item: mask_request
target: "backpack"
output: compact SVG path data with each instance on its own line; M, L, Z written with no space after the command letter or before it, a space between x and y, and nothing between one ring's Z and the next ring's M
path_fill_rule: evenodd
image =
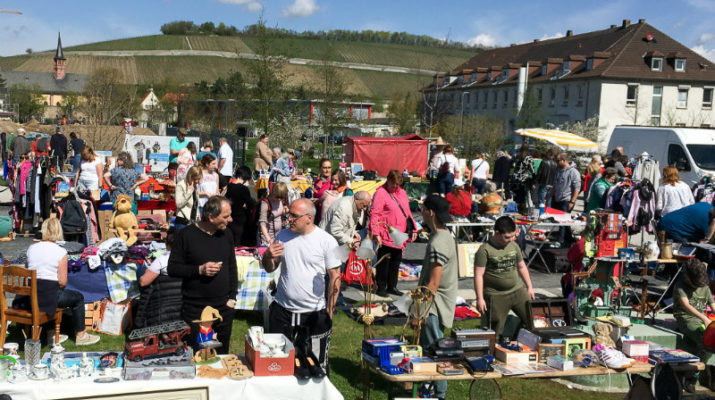
M82 234L86 232L87 228L86 214L85 213L81 203L77 199L76 197L67 197L63 202L64 202L62 215L60 219L60 223L65 234Z

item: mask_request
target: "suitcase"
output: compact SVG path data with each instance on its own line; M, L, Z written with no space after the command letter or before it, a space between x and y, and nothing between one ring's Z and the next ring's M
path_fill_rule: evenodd
M590 350L591 338L589 334L578 329L574 328L574 321L568 299L562 298L556 298L554 299L546 299L532 300L527 303L527 311L529 315L529 320L525 322L530 331L534 333L542 338L542 343L562 343L566 340L575 339L586 339L586 348Z

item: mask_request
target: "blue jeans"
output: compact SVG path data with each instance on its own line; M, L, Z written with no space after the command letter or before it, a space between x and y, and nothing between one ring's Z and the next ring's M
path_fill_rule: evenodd
M474 188L474 193L477 194L484 194L484 192L487 181L486 179L482 179L474 178L472 181L472 185Z
M451 192L454 181L454 173L448 173L443 175L438 176L437 182L439 194L446 194Z
M60 288L58 292L57 308L71 308L72 316L72 321L75 332L83 332L85 329L85 311L84 298L82 294L74 290L62 289Z
M569 245L573 240L571 233L571 227L559 227L559 243L561 243L562 247L566 244L567 233L568 234L569 240ZM569 199L562 201L555 201L557 200L552 201L553 208L563 211L568 213Z
M424 349L444 337L444 327L440 322L439 317L436 315L430 314L426 319L422 327L420 337L420 345ZM435 393L436 397L441 398L446 398L447 385L447 381L441 380L443 381L434 381Z
M539 185L538 190L538 202L537 206L543 203L545 203L545 199L548 194L553 187L552 185ZM551 202L550 200L549 203Z
M73 174L75 174L79 168L81 161L81 154L75 154L73 160Z

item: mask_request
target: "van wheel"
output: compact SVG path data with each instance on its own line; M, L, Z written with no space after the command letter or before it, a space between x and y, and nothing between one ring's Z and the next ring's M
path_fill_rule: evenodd
M142 361L142 357L140 355L136 355L133 359L133 361L138 362Z

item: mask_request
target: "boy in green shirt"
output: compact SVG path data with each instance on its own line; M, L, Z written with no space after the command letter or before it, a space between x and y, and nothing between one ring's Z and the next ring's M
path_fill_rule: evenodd
M510 217L502 216L495 221L494 228L495 232L494 236L481 246L475 256L475 267L474 285L478 303L477 308L483 316L482 321L483 326L488 325L484 322L488 319L500 340L509 310L513 310L523 323L528 320L527 302L535 297L528 269L523 259L520 248L514 241L516 237L516 225ZM527 287L525 289L519 282L519 276Z

